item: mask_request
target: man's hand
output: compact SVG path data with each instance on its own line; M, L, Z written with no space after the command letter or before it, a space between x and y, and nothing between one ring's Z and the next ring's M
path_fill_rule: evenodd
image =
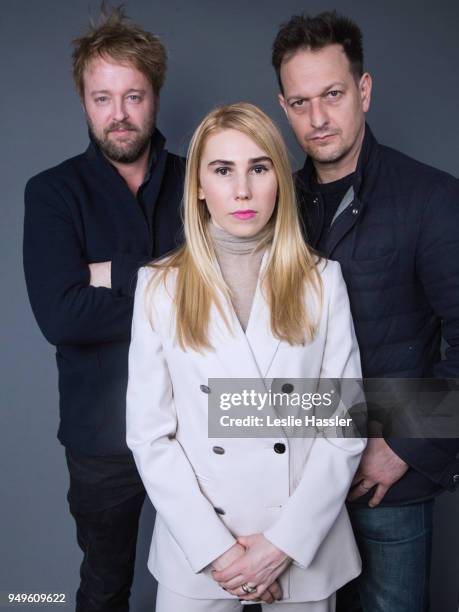
M108 262L92 263L89 264L90 276L90 286L97 287L102 287L111 288L111 261L106 261Z
M376 507L380 503L391 486L396 482L405 474L409 467L387 444L383 438L370 438L364 452L358 469L352 483L352 487L347 499L352 501L365 494L371 489L376 486L376 490L369 502L369 507Z
M222 571L213 571L212 575L222 588L239 597L248 600L264 599L264 595L269 591L276 600L282 596L277 579L286 569L292 560L261 534L256 534L237 538L238 543L242 545L247 552ZM253 587L257 587L255 592L248 594L241 588L243 584Z

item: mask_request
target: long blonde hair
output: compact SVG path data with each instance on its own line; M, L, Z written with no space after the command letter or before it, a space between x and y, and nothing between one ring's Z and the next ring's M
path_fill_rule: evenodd
M241 102L217 108L206 116L196 130L189 145L184 190L184 221L185 243L180 249L163 261L148 264L162 271L154 279L163 281L172 269L177 269L174 300L176 323L176 340L185 351L187 347L199 351L212 348L208 337L210 309L213 303L229 327L219 295L230 301L230 292L216 264L216 256L208 228L210 217L205 201L199 200L199 169L202 155L208 136L220 130L233 129L248 135L271 159L278 183L277 204L268 225L262 246L269 245L269 253L262 282L262 288L270 310L271 330L274 336L293 345L312 340L317 329L317 320L313 320L305 305L305 291L310 290L316 293L321 303L322 296L322 283L317 267L318 257L311 252L303 240L298 215L294 188L288 155L280 132L266 114L252 104Z

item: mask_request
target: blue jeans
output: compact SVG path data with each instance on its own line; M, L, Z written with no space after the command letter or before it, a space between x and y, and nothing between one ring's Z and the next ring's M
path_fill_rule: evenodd
M429 587L433 514L434 500L395 507L377 507L373 509L366 506L349 506L349 512L362 559L362 575L338 591L337 612L427 612L429 608Z

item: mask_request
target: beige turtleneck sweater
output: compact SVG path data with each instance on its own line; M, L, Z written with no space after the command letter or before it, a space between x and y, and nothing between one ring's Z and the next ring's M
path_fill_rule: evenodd
M247 238L242 238L234 236L225 230L218 228L210 221L209 229L222 275L231 292L232 302L235 312L244 331L246 330L258 279L262 259L265 248L253 252L265 234L264 229L253 237Z

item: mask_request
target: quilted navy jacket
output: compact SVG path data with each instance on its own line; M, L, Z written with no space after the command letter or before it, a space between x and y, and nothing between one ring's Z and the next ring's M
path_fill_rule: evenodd
M347 285L360 349L364 376L374 378L459 378L459 181L450 175L414 160L399 152L378 144L367 125L353 185L354 195L332 224L326 237L323 255L340 262ZM413 502L428 498L445 489L453 490L459 483L459 439L437 439L391 438L386 441L412 468L390 489L382 503L387 505ZM308 158L303 168L295 174L300 211L307 241L315 247L321 234L324 214L320 193L314 193L313 164ZM441 355L441 338L446 344L445 355Z

